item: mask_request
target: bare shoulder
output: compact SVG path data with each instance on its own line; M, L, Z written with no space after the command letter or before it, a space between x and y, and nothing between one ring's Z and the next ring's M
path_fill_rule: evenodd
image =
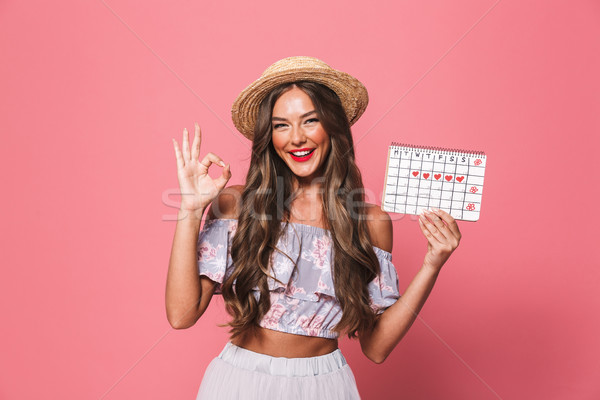
M208 219L237 219L241 208L241 201L242 193L244 189L244 185L232 185L223 189L212 202L207 214Z
M374 204L366 203L367 224L372 243L372 245L380 248L391 253L393 245L393 228L392 221L388 213L382 210L380 206Z

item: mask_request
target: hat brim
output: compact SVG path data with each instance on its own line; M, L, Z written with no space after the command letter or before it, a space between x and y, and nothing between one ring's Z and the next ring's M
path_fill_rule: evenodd
M234 124L239 131L246 137L251 140L253 139L255 125L260 105L263 99L276 87L284 83L299 81L313 81L324 85L335 91L341 101L350 125L354 124L364 112L368 104L368 94L366 89L360 81L346 73L332 69L317 68L311 69L304 68L297 71L291 70L279 72L256 80L240 93L234 102L231 110Z

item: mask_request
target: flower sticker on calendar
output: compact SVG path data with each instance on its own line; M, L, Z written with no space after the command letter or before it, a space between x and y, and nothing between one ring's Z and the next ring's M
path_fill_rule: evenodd
M422 210L432 207L442 209L458 220L475 221L479 219L482 201L484 175L486 164L486 155L481 151L477 151L413 145L393 142L389 147L383 198L382 203L382 210L390 212L419 215Z

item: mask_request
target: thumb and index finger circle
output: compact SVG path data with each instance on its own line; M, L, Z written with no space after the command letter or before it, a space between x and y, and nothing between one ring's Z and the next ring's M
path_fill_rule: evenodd
M211 152L208 152L204 157L200 163L208 169L210 167L211 163L217 164L223 167L225 166L225 164L221 158L215 154Z
M224 188L226 184L232 176L230 168L230 164L227 164L224 168L221 175L215 180L215 183L219 189L220 190Z

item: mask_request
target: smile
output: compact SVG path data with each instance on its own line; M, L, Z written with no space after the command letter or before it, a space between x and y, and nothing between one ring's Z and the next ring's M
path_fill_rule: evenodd
M304 162L310 159L314 153L314 149L301 149L293 152L289 152L289 153L294 160L298 162Z

